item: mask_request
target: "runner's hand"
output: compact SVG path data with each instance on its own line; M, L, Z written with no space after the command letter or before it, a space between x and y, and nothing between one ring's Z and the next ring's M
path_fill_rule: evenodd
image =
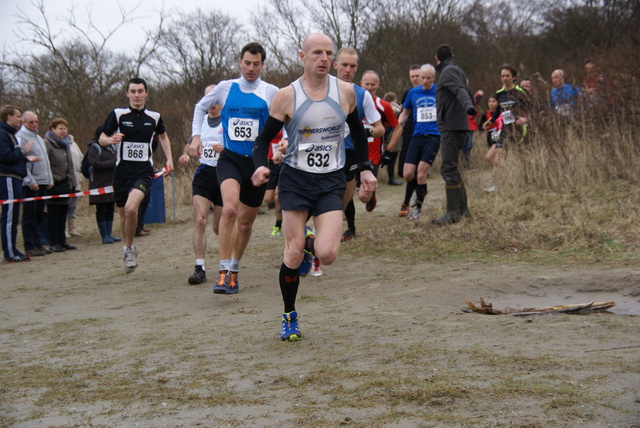
M378 183L376 178L372 171L366 170L360 172L361 183L361 187L363 188L365 193L370 193L374 191L378 188Z
M391 164L392 160L392 152L388 150L385 150L382 155L381 164L379 165L384 166Z
M199 135L194 135L190 144L189 151L190 156L197 157L198 159L201 155L202 149L202 141Z
M173 171L174 171L174 166L173 161L174 160L171 159L167 160L166 165L165 164L166 170L164 174L162 175L167 176Z
M252 184L256 187L258 187L268 182L269 175L270 173L270 169L264 166L259 166L255 171L252 176Z
M179 157L178 162L183 165L188 163L190 158L188 154L184 153L186 154L183 154Z

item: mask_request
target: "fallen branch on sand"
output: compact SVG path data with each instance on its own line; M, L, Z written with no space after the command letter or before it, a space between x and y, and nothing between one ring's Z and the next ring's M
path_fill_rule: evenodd
M615 302L593 302L577 304L550 306L527 308L511 308L507 307L502 310L498 309L494 309L491 303L486 303L481 296L479 307L467 299L465 301L467 305L468 309L462 309L466 312L472 312L493 315L528 316L565 313L576 314L581 314L605 310L615 306Z

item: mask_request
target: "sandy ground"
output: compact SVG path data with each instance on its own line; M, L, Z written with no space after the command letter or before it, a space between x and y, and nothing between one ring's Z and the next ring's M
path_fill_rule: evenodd
M282 306L277 280L284 240L267 238L273 221L271 213L259 217L240 272L241 293L234 296L215 295L210 292L217 263L217 241L209 231L209 282L199 286L186 285L193 268L190 213L183 207L178 222L152 226L153 234L137 240L140 250L138 270L128 276L123 273L120 245L101 245L88 214L80 222L85 236L72 240L81 250L46 256L24 264L0 265L0 425L20 427L68 426L169 427L218 426L378 426L401 427L444 426L640 426L640 268L611 269L602 265L555 267L518 263L508 264L452 259L414 264L397 255L375 258L356 256L345 242L337 263L326 268L323 278L303 278L298 301L303 341L283 344L278 338ZM490 316L462 312L466 297L477 302L482 295L496 307L550 305L614 299L618 304L614 313L528 317ZM397 222L396 203L384 199L393 190L386 185L375 213ZM362 219L359 239L367 239L367 222Z

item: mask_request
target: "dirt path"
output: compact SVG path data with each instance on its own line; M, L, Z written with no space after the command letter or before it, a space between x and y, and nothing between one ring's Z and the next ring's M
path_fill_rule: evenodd
M213 295L211 289L218 245L210 233L209 284L189 287L185 281L193 267L190 220L153 227L153 234L139 240L139 268L131 275L123 274L120 247L98 243L97 235L76 239L81 251L56 254L18 265L1 265L0 310L0 425L20 427L66 426L177 427L210 426L377 426L400 427L447 426L640 426L640 362L639 333L640 268L611 269L601 266L580 266L562 269L519 263L507 265L450 259L415 265L393 255L378 258L358 257L344 243L337 264L325 268L325 277L303 279L298 304L304 341L283 344L278 340L281 300L277 279L282 253L283 239L267 239L273 216L260 216L240 273L241 291L237 296ZM618 314L564 315L521 318L462 313L465 297L477 302L481 295L498 307L581 303L592 300L617 300L620 309ZM385 189L377 214L396 220L395 204L384 202ZM82 223L86 232L92 228L89 217ZM187 210L181 209L180 218L188 218Z

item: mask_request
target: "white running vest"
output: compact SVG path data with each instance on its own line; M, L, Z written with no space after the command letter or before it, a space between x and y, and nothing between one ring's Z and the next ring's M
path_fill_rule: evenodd
M205 115L201 129L202 152L200 158L200 164L216 167L220 153L216 153L213 147L214 144L223 145L224 141L224 132L222 122L216 127L213 128L209 126L208 119L208 115Z
M291 84L294 90L294 115L286 129L289 139L287 151L283 158L284 163L294 168L311 173L329 173L343 168L345 161L345 151L344 138L346 123L346 116L340 104L337 78L328 75L328 90L327 95L322 101L314 101L308 98L299 79Z

